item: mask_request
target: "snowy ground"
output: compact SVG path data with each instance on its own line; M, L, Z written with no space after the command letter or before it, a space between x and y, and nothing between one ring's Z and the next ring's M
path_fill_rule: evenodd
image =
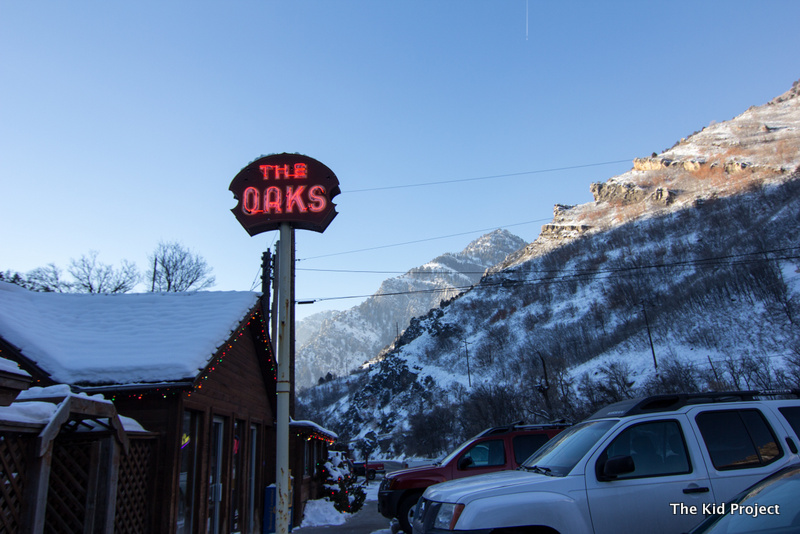
M294 530L294 532L302 531L303 527L323 526L332 525L341 525L346 523L354 515L341 513L334 509L332 502L322 499L318 500L310 501L306 504L303 522L300 527ZM378 481L372 481L369 485L365 487L366 501L377 501L379 485ZM388 528L374 531L372 534L391 534Z

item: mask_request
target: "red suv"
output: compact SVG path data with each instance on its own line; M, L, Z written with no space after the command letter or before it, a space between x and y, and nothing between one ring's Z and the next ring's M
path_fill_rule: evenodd
M497 471L515 469L546 442L569 425L565 423L534 425L524 425L520 422L507 426L487 429L461 445L443 459L433 465L401 470L390 473L385 476L379 489L378 509L382 515L390 519L397 518L401 527L407 534L411 534L411 521L414 508L425 489L431 485L449 480Z

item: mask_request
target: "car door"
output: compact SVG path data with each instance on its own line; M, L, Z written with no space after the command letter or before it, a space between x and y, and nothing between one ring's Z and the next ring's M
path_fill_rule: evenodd
M454 471L454 478L459 478L497 471L503 469L506 464L505 440L501 437L494 439L488 439L476 442L463 451L461 455L457 458Z
M702 448L709 470L713 490L719 502L727 501L751 485L784 466L789 460L775 431L761 410L755 406L746 408L724 409L695 409L689 413L690 422L698 429L697 433L702 443Z
M704 519L703 506L715 502L707 471L698 451L698 446L687 431L687 419L683 416L671 416L668 418L631 423L619 429L617 433L593 454L586 466L585 475L587 494L594 532L600 534L648 533L663 534L687 531ZM621 472L615 476L606 476L605 468L611 458L624 462L632 459L626 472Z

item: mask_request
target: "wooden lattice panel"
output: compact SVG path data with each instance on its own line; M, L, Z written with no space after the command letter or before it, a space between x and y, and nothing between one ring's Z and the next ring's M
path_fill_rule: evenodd
M17 433L0 433L0 534L10 534L19 532L22 520L25 482L30 459L29 438Z
M88 442L72 441L61 442L56 441L53 453L44 529L45 533L62 534L83 534L92 446Z
M152 485L152 478L154 471L154 450L156 443L156 439L131 439L129 452L121 458L118 480L115 525L115 534L145 534L149 533L150 517L150 493L149 489Z

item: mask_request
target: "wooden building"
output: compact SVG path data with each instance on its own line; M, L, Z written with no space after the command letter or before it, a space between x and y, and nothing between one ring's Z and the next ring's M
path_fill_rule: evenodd
M325 481L321 472L321 465L327 460L329 447L334 444L338 436L334 433L311 421L292 421L290 424L291 450L294 454L290 460L290 466L294 479L293 509L302 511L307 501L325 498L324 485Z
M33 386L68 384L75 393L100 394L113 402L119 414L136 419L151 435L149 452L138 460L142 465L128 469L146 475L130 520L142 527L126 531L175 534L202 533L263 532L266 488L275 481L275 364L258 292L207 292L158 294L92 295L36 293L0 282L0 355L18 363L32 378ZM310 428L297 428L292 450L295 479L295 523L299 522L304 501L317 494L312 462L319 460L333 436L311 424Z

